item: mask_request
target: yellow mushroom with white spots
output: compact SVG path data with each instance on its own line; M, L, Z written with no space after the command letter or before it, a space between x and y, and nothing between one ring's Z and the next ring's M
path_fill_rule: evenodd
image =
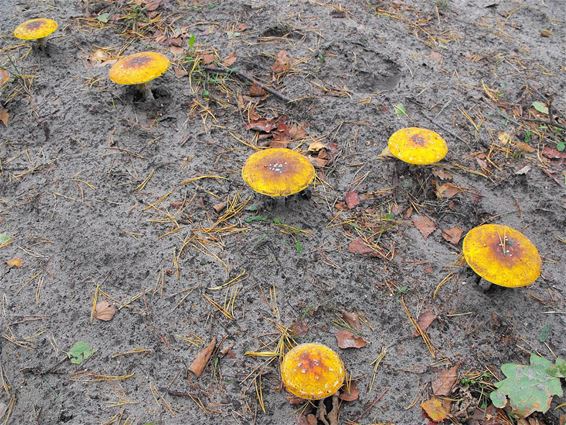
M292 349L285 355L281 364L281 376L283 384L288 392L300 398L310 400L321 400L337 393L339 389L343 386L346 375L346 370L344 365L338 354L330 348L322 344L316 343L305 343L297 346Z
M417 165L428 165L436 163L444 159L448 151L448 147L446 141L437 133L429 129L414 127L410 127L401 129L392 134L388 141L388 148L391 154L396 158L407 163Z
M508 226L497 224L484 224L471 229L466 235L463 242L463 255L468 265L480 276L487 281L500 286L513 288L527 286L535 282L541 274L542 261L536 246L521 232Z
M137 87L143 94L146 99L154 99L153 94L148 86L148 83L164 74L168 69L170 65L169 59L163 54L156 52L147 51L133 54L120 59L113 65L109 72L109 77L112 82L121 85L132 85Z

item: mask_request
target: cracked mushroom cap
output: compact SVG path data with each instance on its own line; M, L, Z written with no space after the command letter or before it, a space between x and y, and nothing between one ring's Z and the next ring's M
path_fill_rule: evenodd
M13 34L16 38L24 40L36 40L44 38L52 34L58 27L57 22L51 19L45 18L38 18L25 21L16 27Z
M463 252L465 260L475 273L493 284L506 287L523 287L531 284L540 276L542 262L536 246L522 233L508 226L496 224L486 224L471 229L466 235L463 242Z
M124 85L134 85L146 83L162 75L168 70L170 63L169 59L163 54L155 52L139 52L120 59L113 65L109 72L109 76L110 80L117 84Z
M254 191L267 196L275 197L288 196L302 191L308 187L314 179L315 175L315 171L313 166L307 158L299 153L286 148L269 148L252 154L247 160L242 170L242 175L243 179Z
M304 399L313 400L320 400L335 394L342 386L345 380L346 372L344 365L338 354L327 346L317 343L307 343L296 346L285 355L281 364L281 375L283 383L287 391L296 396Z
M410 164L421 165L426 165L433 164L441 160L446 156L448 149L446 142L437 132L423 128L412 127L401 129L392 134L388 141L388 147L392 155L398 159Z

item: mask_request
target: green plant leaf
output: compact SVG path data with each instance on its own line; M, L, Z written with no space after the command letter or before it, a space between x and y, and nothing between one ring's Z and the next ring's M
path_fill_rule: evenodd
M559 377L551 376L547 371L552 368L558 369L558 360L557 365L553 365L550 361L531 353L530 365L521 365L510 363L501 365L501 370L507 378L495 384L497 389L490 394L490 398L494 405L499 408L504 408L508 400L514 412L521 417L526 417L536 411L544 413L549 409L553 396L562 396L563 393ZM559 365L563 365L562 361Z
M77 341L72 346L67 354L71 362L71 363L79 365L89 358L94 354L94 349L87 342L83 341Z
M97 16L97 20L100 22L104 23L108 23L110 19L110 14L106 12L104 13L102 13Z
M550 324L545 324L541 329L539 332L539 334L538 338L539 342L544 343L549 337L552 330L552 328Z
M557 144L557 150L560 152L564 152L566 149L566 142L560 142L558 143Z
M303 252L304 248L304 247L301 241L297 239L295 242L295 247L296 253L300 255Z
M395 113L398 117L407 116L407 113L405 107L402 103L397 103L399 104L394 105L394 109Z
M555 365L551 366L547 371L548 374L554 377L562 378L566 378L566 360L561 358L557 358Z
M189 49L192 49L194 46L196 42L196 36L195 34L191 34L188 40L188 45Z
M262 222L267 220L267 217L263 215L254 215L247 217L244 221L247 223Z
M532 103L532 107L539 112L544 114L548 115L549 113L548 107L542 102L538 101L536 101Z
M7 246L12 242L12 237L5 233L0 233L0 248Z

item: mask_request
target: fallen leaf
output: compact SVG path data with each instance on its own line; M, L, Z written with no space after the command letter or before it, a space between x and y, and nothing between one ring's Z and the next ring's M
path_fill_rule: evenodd
M489 167L487 161L484 160L479 158L475 158L475 159L477 163L480 167L482 170L487 171L489 170Z
M430 419L436 422L440 422L447 418L450 412L450 408L451 402L447 400L443 400L435 397L432 398L424 402L420 405Z
M224 201L213 205L212 207L215 211L215 212L219 213L225 209L227 205L227 203L228 202Z
M273 148L287 148L291 141L290 139L282 140L277 140L273 139L268 145L268 147Z
M15 257L6 261L7 266L11 268L21 268L23 265L23 261L21 258Z
M324 168L329 162L330 161L320 158L311 156L309 159L315 168Z
M547 115L549 114L549 110L547 105L542 102L538 101L536 101L532 103L532 107L537 111L543 114Z
M303 139L307 137L307 132L303 125L299 124L294 125L290 126L288 132L290 137L294 140L298 140Z
M345 201L349 209L352 209L359 205L360 201L360 199L357 192L353 191L347 191L345 194Z
M511 143L512 139L512 137L509 133L505 132L499 132L498 135L498 139L501 144L505 145Z
M216 346L216 337L213 337L210 343L202 350L198 354L189 367L189 371L193 373L197 378L201 376L205 368L209 361Z
M362 327L360 319L358 314L354 312L349 312L343 311L341 314L343 320L347 322L353 328L359 331Z
M257 84L255 83L253 83L250 87L249 92L251 97L262 97L266 95L268 95L267 94L266 90Z
M278 125L273 118L269 118L265 119L260 118L251 122L246 125L246 129L248 130L261 131L259 132L269 133L274 130L278 127Z
M414 225L419 231L422 235L424 239L427 239L428 237L436 228L434 221L427 217L419 215L412 216L412 221Z
M444 198L449 199L453 197L459 193L462 192L462 188L461 188L456 185L452 183L443 183L445 184L437 185L436 190L436 196L439 198Z
M426 310L420 314L417 320L417 324L418 324L420 329L424 332L426 332L426 331L437 317L437 315L431 310ZM413 336L415 337L420 335L415 328L413 331Z
M459 227L455 226L455 227L448 228L443 230L442 233L442 237L447 241L455 245L457 245L459 242L461 238L463 233L463 229Z
M301 337L306 335L309 329L308 325L305 321L299 320L297 320L291 325L290 330L293 336Z
M213 54L207 53L203 53L201 56L202 63L205 65L209 65L215 62L216 58Z
M5 233L0 233L0 248L3 248L9 246L13 241L12 237L9 235Z
M297 421L296 424L299 425L317 425L318 421L315 415L313 414L309 414L305 415L304 413L297 417Z
M0 68L0 87L1 87L9 81L10 77L10 75L8 71Z
M175 76L178 78L182 78L188 75L188 71L182 67L178 66L174 66L173 68Z
M285 73L289 71L291 67L291 60L288 54L285 50L281 50L277 55L274 63L272 66L272 71L277 74Z
M516 148L523 152L528 153L532 153L536 151L536 149L524 142L518 141L516 141L513 143Z
M443 169L439 168L436 168L432 170L432 174L442 180L452 180L453 177L452 174Z
M515 172L516 175L525 175L531 170L531 166L529 165L525 165L525 166L516 171Z
M97 303L95 309L94 317L99 320L104 321L110 321L115 315L117 311L117 308L106 300L104 300Z
M357 254L365 255L368 254L375 254L374 250L370 247L360 238L356 238L350 242L348 246L348 250L350 253Z
M338 330L335 335L337 342L338 346L343 349L354 348L358 349L367 346L367 341L363 338L352 333L346 330Z
M9 122L9 114L8 110L1 106L0 107L0 122L2 122L5 127L7 127Z
M458 379L458 365L456 365L451 368L441 371L436 378L432 383L433 394L437 396L448 396Z
M353 401L358 400L360 392L358 388L356 383L352 381L350 381L348 386L347 384L341 392L340 391L339 397L341 400L350 402Z
M76 341L70 349L67 355L70 360L72 364L75 364L79 365L89 358L94 354L94 350L90 344L84 341Z
M304 403L305 403L305 399L303 399L294 395L290 394L287 394L286 398L289 404L294 405L292 406L300 405Z
M542 149L542 154L546 157L550 159L562 159L566 158L566 152L561 152L556 149L546 146Z
M146 0L145 3L146 7L145 7L147 11L152 12L158 9L160 6L163 0Z
M229 67L233 65L236 61L237 57L236 53L232 52L226 57L222 63L225 67Z
M442 63L443 58L441 54L439 52L433 51L430 54L430 58L434 61L438 63Z
M308 152L317 153L321 150L323 149L327 149L327 145L319 141L315 141L310 144L308 148Z

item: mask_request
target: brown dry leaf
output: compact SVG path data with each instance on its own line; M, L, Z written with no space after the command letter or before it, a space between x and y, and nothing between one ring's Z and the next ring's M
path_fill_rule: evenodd
M0 69L0 87L1 87L9 81L10 77L10 75L8 71L4 69Z
M171 46L170 45L169 50L173 55L177 56L181 56L185 54L184 48L181 47Z
M337 342L338 346L343 349L354 348L358 349L367 346L367 341L363 338L352 333L346 330L338 330L335 335Z
M499 132L498 135L498 139L501 144L505 145L511 143L513 138L512 135L506 132Z
M158 9L160 6L163 0L146 0L145 3L145 7L148 12L152 12Z
M15 257L6 261L7 266L11 268L21 268L23 265L23 261L21 258Z
M224 201L213 205L212 207L215 211L215 212L219 213L225 209L227 205L227 203L228 202Z
M290 394L288 394L287 393L286 398L289 404L296 406L296 405L300 405L304 403L305 403L305 399L303 399L294 395Z
M459 242L461 238L463 233L463 229L457 226L449 228L443 230L442 233L442 237L447 241L455 245L457 245Z
M174 69L174 73L177 78L182 78L188 75L188 72L182 67L178 66L174 66L173 71Z
M439 168L436 168L432 170L432 174L442 180L452 180L453 177L452 174L443 169Z
M95 308L94 317L99 320L104 321L110 321L115 315L117 311L117 308L106 300L104 300L97 303Z
M301 337L306 335L309 329L308 325L305 321L299 320L297 320L291 325L290 330L293 336Z
M255 120L246 125L246 130L253 130L262 132L269 133L276 129L278 125L273 118L261 119L262 118Z
M308 148L308 152L317 153L321 150L323 149L327 149L327 145L321 142L317 141L315 141L310 144Z
M307 132L303 124L298 124L294 125L291 125L288 132L290 137L294 140L298 140L303 139L307 137Z
M309 157L309 159L315 168L324 168L329 162L330 161L321 158L315 157Z
M531 169L532 168L531 165L526 165L518 169L513 173L516 175L526 175Z
M375 254L374 250L370 247L360 238L356 238L350 242L348 246L348 250L350 253L357 254L365 255L368 254Z
M527 153L532 153L536 151L536 149L524 142L519 141L515 141L514 144L515 147L521 151Z
M430 58L434 61L438 63L442 63L443 59L442 55L439 52L433 51L430 54Z
M362 329L362 327L360 319L358 314L354 312L349 312L343 311L341 314L343 320L347 322L354 329L358 330L358 331Z
M419 215L412 216L412 221L414 225L417 229L422 234L423 238L427 239L430 234L433 233L436 228L434 221L427 217Z
M437 396L448 396L458 379L458 370L459 366L455 364L452 368L441 371L436 378L432 383L433 394Z
M233 65L236 61L237 57L236 53L232 52L226 57L222 63L225 67L229 67Z
M8 110L0 106L0 122L2 122L5 127L7 127L9 122L9 114Z
M214 55L209 53L203 53L201 56L202 63L205 65L209 65L215 62L216 59Z
M277 55L274 63L272 66L272 71L277 74L285 73L289 71L291 67L291 60L288 54L285 50L281 50Z
M475 159L477 163L480 167L481 169L485 171L489 171L489 166L487 162L487 161L484 160L479 158L475 158Z
M546 157L550 159L562 159L566 158L566 152L561 152L553 148L551 148L547 146L545 146L542 151L542 154Z
M302 414L297 417L297 421L296 424L299 425L317 425L318 421L315 415L313 414L309 414L305 416L306 415Z
M189 367L189 371L193 373L197 378L201 376L213 353L216 346L216 337L213 337L210 343L202 350L198 354Z
M432 398L422 403L421 402L421 407L425 412L430 419L436 422L440 422L447 418L450 413L450 408L451 402L447 400L443 400L436 397L432 397Z
M360 392L358 387L356 383L352 381L347 385L344 388L341 392L340 391L339 397L341 400L349 402L353 401L358 400Z
M257 84L255 83L253 83L250 87L249 92L251 97L262 97L267 95L267 94L266 90Z
M426 331L437 317L437 315L431 310L426 310L420 314L417 320L417 324L418 324L420 329L424 332L426 332ZM413 331L413 336L415 337L420 335L415 328Z
M449 199L453 197L459 193L462 192L462 188L461 188L456 185L452 183L446 183L439 185L437 183L436 192L436 196L439 198L444 198Z
M267 144L271 148L287 148L291 141L290 139L275 139L275 138Z
M360 201L360 199L357 192L353 191L347 191L345 194L345 201L349 209L352 209L359 205Z

